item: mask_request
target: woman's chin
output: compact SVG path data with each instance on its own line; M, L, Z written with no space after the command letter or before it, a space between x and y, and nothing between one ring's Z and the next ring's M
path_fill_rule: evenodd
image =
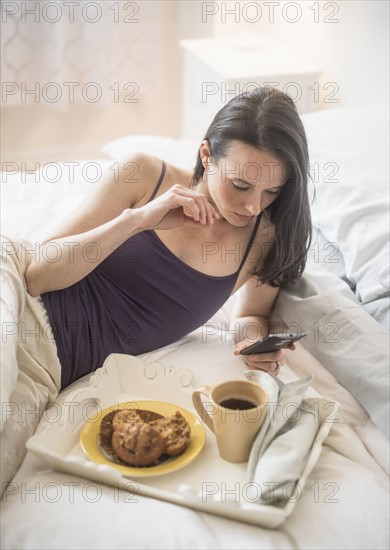
M244 226L250 224L255 218L255 216L251 215L248 216L234 212L233 212L231 216L232 220L231 224L235 225Z

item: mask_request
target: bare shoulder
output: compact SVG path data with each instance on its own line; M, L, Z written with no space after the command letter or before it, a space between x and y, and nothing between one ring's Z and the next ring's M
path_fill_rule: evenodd
M63 222L59 224L51 238L56 238L81 233L97 227L120 215L125 209L140 206L148 201L154 190L162 172L163 162L158 157L140 152L134 152L123 158L108 169L104 175L101 182L92 193L85 197L76 210L69 215Z
M163 164L161 159L155 156L139 151L135 151L118 161L119 165L116 172L116 178L127 198L127 203L124 207L130 207L147 200L157 183L161 174ZM112 175L107 177L111 179L111 184L115 183L112 180Z
M162 158L141 152L135 152L126 158L122 159L119 174L119 179L130 192L131 202L130 206L134 206L138 207L147 203L153 193L160 178L163 174L163 167L165 163L165 173L158 192L159 195L164 192L175 184L180 184L184 186L189 186L193 172L163 161Z
M155 189L163 170L163 160L156 158L149 155L141 161L144 163L140 168L140 178L143 183L144 194L138 198L138 200L135 206L143 206L150 198ZM165 166L165 170L163 179L155 196L158 196L170 189L174 184L179 184L185 187L189 187L191 182L193 172L164 161Z

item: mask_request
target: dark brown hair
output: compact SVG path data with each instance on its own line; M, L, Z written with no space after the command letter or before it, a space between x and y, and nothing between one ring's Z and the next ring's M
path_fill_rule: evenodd
M294 103L290 97L277 89L268 87L259 87L252 91L242 93L231 100L217 113L204 138L209 142L212 160L216 163L224 156L230 143L235 139L259 149L268 151L285 163L288 169L286 182L279 196L266 210L275 229L275 239L270 243L263 264L256 267L254 273L262 283L267 283L273 286L282 286L289 282L293 282L303 273L311 238L311 221L308 195L309 159L307 142L304 128ZM203 178L204 168L199 152L191 185L195 185Z

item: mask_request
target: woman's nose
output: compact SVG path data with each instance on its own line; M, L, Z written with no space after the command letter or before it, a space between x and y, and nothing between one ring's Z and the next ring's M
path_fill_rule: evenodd
M249 201L247 205L246 203L246 209L250 214L251 215L256 216L260 214L262 210L261 205L261 197L256 200Z

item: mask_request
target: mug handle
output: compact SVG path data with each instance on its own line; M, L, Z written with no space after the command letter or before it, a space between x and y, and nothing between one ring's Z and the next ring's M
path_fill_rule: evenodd
M204 386L194 391L192 395L192 400L195 408L198 413L202 419L207 425L211 430L214 433L214 427L212 419L204 407L201 397L202 394L210 398L211 388L208 386Z

